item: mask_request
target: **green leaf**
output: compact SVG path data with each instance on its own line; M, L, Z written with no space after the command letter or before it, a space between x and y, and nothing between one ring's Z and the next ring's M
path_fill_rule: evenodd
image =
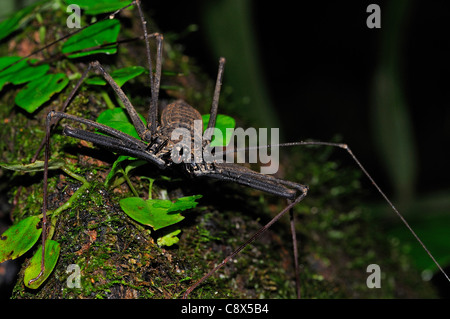
M113 164L112 167L105 180L105 185L109 185L113 177L118 173L121 168L120 163L127 160L132 159L131 157L124 155L120 155Z
M119 108L115 108L113 109L109 109L104 111L98 116L97 121L98 123L103 124L118 130L129 135L138 139L140 138L136 130L128 116L126 110ZM113 165L105 180L105 185L109 185L114 176L119 172L122 172L127 175L130 170L142 165L146 162L140 160L135 162L136 158L128 156L122 155L113 163ZM123 171L120 163L127 160L134 161L129 165L127 165ZM139 116L146 126L146 121L144 117L139 114Z
M32 113L38 109L41 105L50 100L51 96L59 92L66 87L69 81L67 77L64 73L59 73L57 74L48 74L39 78L28 83L26 87L18 93L15 99L16 104L28 112Z
M21 59L21 57L17 56L6 56L4 57L0 57L0 71L1 69L3 73L3 69L5 68L9 65Z
M124 7L132 2L131 0L98 0L94 1L90 0L65 0L66 4L68 5L72 4L76 4L80 6L84 10L86 14L91 15L95 15L103 13L109 13L117 10Z
M68 58L76 58L99 53L110 54L115 54L117 51L117 45L113 44L100 48L84 52L78 52L91 48L116 42L120 29L120 24L118 20L113 19L111 20L104 20L90 26L69 38L64 44L62 48L62 53L70 54Z
M20 60L22 58L13 56L11 57L0 57L0 77L0 91L6 83L12 83L16 85L21 84L37 79L41 78L49 69L49 64L43 64L38 66L34 66L30 65L26 59L19 62L9 67L8 66Z
M118 130L129 135L138 139L140 138L135 128L131 122L125 109L119 108L115 108L113 109L109 109L102 112L98 117L96 121L99 123L103 124ZM139 115L145 126L146 124L146 119L141 115Z
M24 283L27 287L32 289L36 289L46 280L53 270L55 266L59 256L60 250L60 245L58 242L51 240L47 240L45 246L45 268L44 273L37 281L30 283L29 280L36 278L39 274L41 270L42 250L42 246L40 246L34 255L31 259L29 264L24 273Z
M115 70L110 73L111 76L120 87L124 84L129 80L138 76L144 72L146 71L146 69L140 66L130 66L132 67L127 67ZM103 77L97 76L93 76L95 77L88 78L86 81L87 84L94 85L106 85L106 82Z
M180 198L173 202L169 200L153 199L145 200L138 197L133 197L122 199L120 203L122 209L128 216L142 224L149 226L156 230L172 225L184 219L184 217L177 212L192 208L194 208L198 204L195 200L202 197L202 195L196 195L187 197Z
M168 214L168 209L171 205L170 200L147 200L137 197L131 197L120 200L121 207L128 216L142 224L150 226L155 230L174 224L184 219L184 217L179 214Z
M14 259L22 255L26 252L35 244L39 237L42 231L38 226L40 219L38 216L31 216L26 218L18 223L12 226L3 233L0 237L0 263L10 259Z
M178 243L179 239L178 237L175 237L182 231L178 229L163 236L157 239L157 244L160 246L171 246L177 243Z
M148 164L148 162L144 160L132 160L135 158L129 157L129 159L131 159L130 163L124 168L124 172L126 176L127 175L131 172L130 171L135 169L146 164Z
M236 124L234 118L231 117L226 115L218 114L216 120L215 128L220 130L222 133L222 140L217 140L214 135L213 137L210 145L211 147L218 146L224 146L228 145L231 139L231 134L227 138L226 134L227 128L230 129L234 129ZM203 131L205 131L208 125L209 120L210 116L209 114L205 114L207 115L202 115L203 123Z
M28 6L19 11L15 13L10 17L0 23L0 40L6 37L15 31L29 20L31 14L36 6L41 4L43 1L38 2L33 5Z
M192 196L182 197L177 199L176 201L172 203L172 205L168 208L168 212L182 211L196 207L198 203L195 201L203 196L201 195L194 195Z
M2 167L6 169L17 171L28 172L32 172L43 171L44 169L44 161L39 161L39 160L32 163L25 164L19 163L1 163L0 161L0 167ZM49 170L59 169L60 168L66 164L63 160L50 160L49 163Z
M113 177L119 173L121 173L125 176L128 176L129 172L134 169L144 165L148 163L147 161L142 160L138 160L135 158L130 156L122 155L113 163L112 167L105 180L105 186L109 186ZM120 163L124 162L122 161L129 161L129 163L123 169Z

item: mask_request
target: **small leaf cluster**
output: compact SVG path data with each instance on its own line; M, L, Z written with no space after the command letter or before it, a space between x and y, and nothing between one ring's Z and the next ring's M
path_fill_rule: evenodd
M9 83L13 85L27 85L18 92L15 98L15 104L29 113L33 113L40 107L65 88L70 81L65 73L48 73L52 67L47 63L38 61L34 59L15 56L0 57L0 91ZM74 31L62 45L60 52L69 59L73 59L98 54L113 54L117 52L117 38L120 31L120 22L115 19L108 19L99 21L79 31ZM9 18L0 23L0 41L6 38L20 28L24 27L29 23L52 3L58 6L59 2L51 0L44 0L19 11ZM85 1L73 1L67 0L65 5L76 4L86 10L86 14L95 14L111 12L132 2L130 1L98 1L90 4ZM118 83L122 84L143 72L143 69L133 67L131 69L116 70L114 74L117 78ZM97 84L94 78L91 84Z
M146 163L147 162L128 156L121 155L114 163L105 181L106 186L110 184L116 175L122 174L127 182L129 187L136 196L125 198L120 201L120 205L122 209L128 216L142 224L149 226L156 230L169 226L179 222L185 218L179 212L196 207L197 203L196 200L203 196L197 195L179 198L173 202L169 200L161 199L151 199L145 200L137 196L137 193L129 180L128 175L130 171ZM135 128L132 124L124 109L120 108L104 110L97 118L97 122L104 124L116 129L136 138L140 138ZM215 126L223 132L228 128L234 128L235 122L233 118L225 115L218 115ZM157 239L160 246L170 246L178 242L176 235L180 233L179 229ZM209 115L202 115L205 131L209 119ZM216 145L221 146L229 142L225 139L222 141L216 141ZM146 124L145 118L140 114L141 121ZM149 192L149 197L151 197L151 186ZM126 162L125 168L121 165ZM224 138L226 134L223 133Z
M52 67L49 63L35 59L16 56L0 57L0 91L11 86L20 88L14 100L16 105L31 114L37 111L53 97L64 90L72 79L63 73L52 73ZM127 156L119 156L113 165L105 181L105 185L113 187L119 185L117 177L120 173L130 187L135 196L122 199L120 205L124 212L132 219L151 228L155 231L178 223L185 218L180 213L197 206L197 201L203 195L197 195L178 198L173 201L162 199L143 199L139 197L128 177L132 170L147 162ZM120 23L116 18L98 21L80 31L71 33L62 41L54 44L60 46L59 50L64 58L76 59L96 54L115 54L117 50L117 38L120 31ZM59 258L60 244L52 238L57 216L70 206L71 202L85 190L89 184L84 178L75 174L65 166L65 160L53 159L49 161L49 169L61 169L70 176L80 181L82 185L66 203L52 212L47 212L47 216L51 218L49 233L46 237L44 255L45 272L36 280L41 271L42 257L42 246L38 247L25 270L24 277L24 285L33 289L39 288L52 272ZM35 246L42 233L42 214L27 217L13 225L0 236L0 263L21 256ZM32 21L43 10L47 10L45 4L61 5L59 1L51 0L43 0L22 10L0 23L0 42ZM99 115L97 121L139 139L139 137L124 108L108 105L111 107ZM65 0L66 5L76 3L89 15L111 12L123 7L132 1L110 0L101 1ZM132 66L113 70L109 73L120 87L131 79L149 71L139 66ZM30 164L16 163L0 163L2 168L29 173L41 171L45 168L42 160ZM225 115L218 115L215 126L223 132L224 141L213 141L213 146L228 145L225 132L227 128L234 128L235 120ZM177 236L182 230L177 229L159 237L156 242L161 246L172 246L180 240ZM98 76L90 76L84 83L90 85L106 85L104 79ZM203 115L205 129L209 119L209 115ZM142 115L141 119L145 124L145 119Z

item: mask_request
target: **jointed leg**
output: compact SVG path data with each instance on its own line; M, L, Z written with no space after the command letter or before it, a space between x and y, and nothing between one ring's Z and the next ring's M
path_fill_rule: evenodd
M64 103L62 109L61 107L61 112L65 112L65 111L67 107L70 103L81 85L84 81L92 67L90 63L82 75ZM41 143L38 149L34 155L31 161L33 163L35 162L41 151L46 142L46 138L44 138L41 142ZM50 124L51 127L54 127L58 122L58 120L51 123Z
M43 180L44 186L42 214L43 214L42 235L42 250L41 271L37 277L30 280L31 283L37 280L43 275L45 268L44 264L45 248L45 243L47 235L47 217L46 212L48 208L47 200L48 184L49 143L51 131L51 127L57 123L62 118L68 119L91 126L111 135L116 137L114 141L112 137L102 137L100 136L94 137L94 133L87 132L83 135L85 139L113 149L116 141L121 142L124 149L131 146L134 146L136 154L140 152L145 155L145 151L146 144L126 134L119 131L98 123L61 112L51 111L48 115L46 121L46 135L38 151L35 155L32 160L35 161L43 145L46 144L44 159L44 173ZM138 115L128 98L122 90L107 72L106 72L98 61L95 61L90 63L65 102L62 109L65 110L92 68L100 72L105 79L111 86L123 103L140 137L145 140L150 140L149 132ZM155 160L147 158L146 159L155 163L161 167L162 166L155 157ZM118 143L115 147L119 149L121 145Z
M150 133L147 129L136 111L126 95L117 83L113 79L104 69L98 61L90 62L90 64L93 68L101 73L101 74L110 85L119 97L121 101L124 105L131 120L139 136L145 141L150 141L151 137Z
M136 3L140 17L146 46L146 51L147 61L149 69L149 75L151 90L151 101L147 120L148 124L148 127L151 131L151 135L155 134L157 126L158 112L158 100L160 84L162 68L162 54L163 34L155 33L148 35L147 26L147 22L144 17L140 3L140 1L136 1ZM152 62L150 50L149 39L151 37L155 37L157 42L156 65L156 73L154 79Z
M287 212L289 211L305 197L307 193L307 188L305 187L303 192L291 203L280 212L271 220L265 225L261 228L255 233L246 241L223 260L220 264L215 267L190 287L186 291L183 295L183 298L187 298L190 293L198 286L212 275L217 271L235 256L243 249L250 244L259 237L277 221Z
M295 226L295 217L294 212L292 207L289 211L290 217L290 222L293 248L294 262L295 275L296 279L296 284L297 298L299 299L301 298L300 287L300 278L299 273L300 271L299 266L298 245ZM290 202L292 201L288 200L288 204L292 203Z
M285 146L316 145L338 147L346 150L359 167L398 216L436 265L441 272L442 272L449 282L450 278L437 261L425 245L420 239L397 209L376 183L371 176L346 144L315 141L303 141L301 142L285 143L274 145L270 145L244 148L248 150L256 148L267 148ZM290 204L271 221L229 256L223 260L221 264L220 264L203 277L185 292L184 297L185 298L200 284L213 274L248 244L254 240L272 224L282 216L287 210L292 208L297 203L306 195L306 187L305 189L305 193L299 196L294 202ZM297 285L297 294L300 298L300 293L298 263L297 242L295 232L295 225L292 210L291 213L291 228L293 239L294 256L295 262ZM240 182L236 177L228 176L222 176L221 179L228 180L247 185L248 186L264 190L259 185L253 186L246 182L249 178L246 179L244 173L244 177ZM286 186L295 188L296 183L280 180L280 183ZM243 176L237 172L236 176ZM233 150L234 153L239 150ZM256 180L259 178L255 175ZM215 176L209 176L219 178Z
M152 135L155 134L158 123L158 102L160 85L162 69L162 55L163 35L158 33L154 33L149 36L156 37L157 46L156 61L156 72L155 77L151 85L152 94L151 103L148 114L148 127L150 130ZM150 69L148 73L152 74L152 69ZM148 52L148 56L150 56L150 52ZM146 42L148 46L148 41L146 41Z
M130 102L125 102L124 99L128 100L126 96L122 91L118 85L112 85L121 100L127 108L127 110L140 136L145 140L150 140L143 124L140 120L135 111L133 110ZM114 80L109 75L98 62L91 62L88 66L69 95L60 111L60 112L64 112L92 68L94 63L99 65L94 68L100 71L107 81L111 84L111 80L115 84ZM157 33L148 35L145 31L145 38L147 46L148 44L148 37L156 37L157 39L158 56L157 63L157 87L156 92L159 92L159 85L161 74L161 59L162 35ZM76 34L87 27L83 27L61 38L30 54L28 57L41 51L51 46L65 38ZM104 19L111 19L120 12L136 3L139 9L141 16L141 20L143 17L140 6L140 1L133 1L133 2L120 9L117 10L109 15L110 16ZM35 162L41 151L45 143L45 139L43 139L31 161L32 163ZM54 127L58 122L51 122L51 126ZM154 85L152 80L152 97L153 99L153 91ZM150 75L152 75L151 68L151 62L149 59L150 65ZM148 56L150 56L149 47L148 48ZM155 117L157 117L157 109L156 109ZM103 20L96 21L94 24ZM148 139L144 139L145 135ZM144 23L146 23L144 19Z
M117 151L124 151L158 165L160 168L164 168L164 162L146 151L146 144L126 134L95 122L69 115L64 112L92 68L101 73L104 78L108 82L125 106L128 113L139 136L145 141L151 141L151 132L147 129L127 97L120 87L104 69L98 61L90 62L88 67L84 72L65 102L60 112L51 111L48 115L46 121L46 135L32 159L33 163L37 158L44 145L46 145L44 158L44 195L42 211L43 216L42 235L42 251L41 270L37 277L30 280L31 283L37 280L43 275L45 268L45 243L47 236L47 217L46 213L48 206L47 199L48 187L48 178L49 144L51 128L57 124L61 118L64 118L88 125L114 136L115 137L103 136L83 130L67 127L63 130L67 135L93 142ZM163 36L157 33L147 35L145 24L141 10L139 1L134 1L137 5L143 22L144 34L147 46L147 52L150 68L150 74L152 94L152 102L149 117L152 118L152 132L156 131L157 105L158 93L160 84L162 48ZM156 80L153 79L148 41L148 36L157 38L157 43ZM109 16L112 17L123 9L120 9Z
M46 134L44 139L46 147L45 146L44 161L43 186L43 201L42 212L43 216L42 225L42 247L41 266L41 270L37 277L30 280L29 283L30 284L36 281L44 274L45 266L45 246L47 235L47 217L46 213L48 209L48 173L49 151L49 141L51 130L51 124L47 116L46 125Z
M105 79L111 86L125 106L128 113L135 127L138 134L142 139L146 141L150 141L150 137L149 132L140 118L138 114L131 103L128 98L123 91L112 78L104 69L98 61L95 61L90 63L78 81L74 88L70 93L67 99L63 105L60 112L65 112L66 109L79 89L81 85L87 77L92 68L100 72ZM30 162L34 162L37 158L44 145L46 142L45 138L44 138L35 154ZM49 124L53 128L59 121L60 117L54 117Z
M218 110L218 106L223 75L225 62L225 58L221 57L219 60L219 66L218 71L213 98L209 121L207 127L207 129L214 128L217 116ZM213 133L212 131L209 131L209 134L205 134L204 139L207 141L211 141Z
M217 266L205 275L187 290L183 296L185 298L199 285L224 265L244 248L255 240L263 233L274 223L280 219L285 213L289 211L306 196L308 189L306 186L296 183L279 179L269 175L264 175L253 171L246 167L231 163L215 163L214 166L216 168L201 175L211 178L233 182L247 186L281 197L287 198L289 201L288 205L270 221L227 257ZM295 228L292 224L293 221L291 217L291 227L294 244L294 253L296 272L296 277L298 277L298 257L296 241ZM297 283L297 291L299 297L299 283Z
M45 151L44 160L43 193L43 200L42 213L43 217L42 230L42 251L41 270L38 276L30 280L31 283L37 280L43 275L45 268L44 262L45 250L45 244L47 237L47 229L48 223L47 219L48 201L48 166L50 150L50 136L52 123L56 123L62 118L86 125L108 134L112 136L107 136L80 129L73 128L69 126L64 127L63 132L65 135L77 138L91 142L107 148L113 151L129 154L153 163L157 165L160 169L164 169L165 165L164 161L147 151L147 144L137 139L122 132L91 120L81 118L67 113L51 111L47 116L46 121Z
M418 242L422 247L431 259L448 281L450 282L450 277L443 269L422 241L402 215L387 196L381 189L372 177L361 163L353 153L347 144L326 142L316 141L299 141L301 142L283 143L275 145L268 145L264 147L268 147L294 146L311 145L316 145L337 147L346 150L361 170L366 176L381 195L389 205Z

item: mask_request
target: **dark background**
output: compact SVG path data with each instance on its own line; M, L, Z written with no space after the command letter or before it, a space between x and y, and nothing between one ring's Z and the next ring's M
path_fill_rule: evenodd
M281 1L221 0L215 1L198 0L178 3L158 2L144 5L163 33L173 32L187 34L176 41L184 45L186 54L192 57L215 79L219 55L227 58L224 83L225 98L234 102L231 108L222 111L231 115L248 111L249 126L280 127L283 142L311 139L325 141L338 140L347 143L386 193L394 202L431 250L437 252L440 263L449 270L450 258L448 252L450 221L449 155L446 149L450 144L449 65L450 43L449 39L450 1L305 1L299 2ZM373 205L381 209L372 209L377 216L400 222L368 181L364 186ZM381 11L381 29L367 28L367 6L372 3L379 4ZM421 270L430 261L409 233L398 236L411 240L411 246L417 248L416 260L422 260ZM335 157L349 166L357 167L346 153L337 151ZM442 296L449 295L448 283L440 274L433 281L441 282ZM197 32L185 33L192 23L198 27ZM407 228L400 224L397 229L405 233Z
M226 56L225 85L246 84L228 76L228 69L238 66L244 79L249 66L240 64L247 54L251 54L260 72L261 93L267 97L277 119L254 116L261 126L278 124L284 133L283 141L295 141L309 138L328 141L339 134L388 191L400 197L388 169L388 157L397 153L381 156L379 144L389 142L376 135L376 130L396 130L373 117L375 107L374 78L384 60L393 59L406 115L398 119L394 117L391 123L407 120L409 129L407 133L414 157L406 160L416 164L413 174L414 191L422 194L449 189L448 185L449 173L446 149L450 140L450 117L448 81L450 45L448 39L450 5L449 1L303 1L299 6L287 1L195 1L185 2L154 2L144 4L163 32L183 32L190 24L196 24L199 30L177 40L184 45L186 54L192 56L215 78L218 56ZM381 7L381 29L369 29L366 25L367 7L372 2ZM241 46L235 30L250 33L254 51L247 53L249 46ZM239 26L239 11L250 21ZM396 31L400 33L392 44L384 44ZM218 42L225 42L226 52L217 52ZM236 91L245 92L245 88L233 88L233 98L240 99ZM214 28L226 30L216 32L223 37L212 39ZM257 104L256 111L262 113ZM234 11L230 16L227 10Z

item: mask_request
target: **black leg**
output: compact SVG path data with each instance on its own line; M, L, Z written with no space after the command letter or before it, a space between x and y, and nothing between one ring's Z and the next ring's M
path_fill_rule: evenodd
M117 138L102 135L80 129L77 129L69 126L65 126L63 130L63 134L67 136L91 142L95 144L117 153L124 154L145 160L146 161L155 164L159 169L163 170L166 168L165 163L163 160L155 156L155 155L144 148L137 144L130 144L129 140L124 140Z
M158 126L158 103L160 83L161 79L162 67L162 56L163 34L155 33L149 36L155 36L157 44L156 65L156 72L155 77L152 84L152 95L151 104L148 115L148 127L151 131L152 136L155 133ZM152 73L152 70L149 72Z
M65 112L65 111L67 107L70 103L81 85L84 81L92 67L90 63L82 75L75 86L70 93L68 97L64 103L62 109L61 107L61 112ZM46 138L44 138L41 142L41 143L38 149L34 155L31 161L33 163L35 162L46 142ZM49 126L53 127L58 123L58 119L57 121L51 122Z
M290 222L292 238L293 250L294 259L294 263L296 282L297 298L299 299L301 298L300 287L300 277L299 275L300 271L299 266L298 245L295 226L295 217L294 212L292 207L289 212L290 216ZM292 203L288 200L288 205Z
M98 61L95 61L90 63L93 68L101 73L104 78L110 85L118 96L124 105L131 120L139 136L145 141L151 141L151 135L142 121L131 103L126 95L117 83L113 79L104 69Z
M105 80L110 84L113 89L117 94L122 102L125 106L128 113L135 127L138 134L143 140L147 141L151 141L151 135L140 118L138 114L135 110L128 98L123 91L112 78L104 69L98 61L95 61L90 63L73 89L66 100L61 109L61 112L65 112L66 109L70 103L91 70L93 68L101 73ZM45 137L41 143L38 149L30 162L34 162L37 158L45 143ZM55 126L58 122L60 117L54 115L51 122L49 123L51 127Z
M283 143L277 145L265 146L268 147L295 146L313 145L322 146L329 146L339 148L346 150L351 157L364 174L370 181L379 193L389 205L395 213L417 241L421 246L444 276L450 283L450 277L443 269L426 246L412 228L403 216L398 210L387 196L381 189L359 160L353 153L347 144L316 141L299 141L301 142Z
M46 121L45 151L44 160L43 191L43 200L42 213L43 217L42 228L42 251L41 270L37 277L31 279L29 283L35 282L44 274L45 268L45 244L47 237L47 229L48 223L47 219L48 201L48 166L50 150L50 137L52 124L58 122L62 118L86 125L108 134L112 136L102 135L80 129L73 128L69 126L64 126L63 133L66 135L91 142L107 148L114 151L131 155L143 159L156 165L161 169L165 168L165 162L146 149L149 145L127 134L99 123L62 112L51 111L47 116Z
M183 295L183 298L187 298L190 293L203 282L207 279L217 271L235 256L243 249L250 244L255 240L261 236L270 226L280 219L284 214L290 210L306 196L307 192L307 188L305 187L304 191L290 204L286 207L280 212L270 221L256 232L251 237L235 250L228 256L218 265L211 270L211 271L206 274L190 287L186 291Z
M49 151L50 153L49 146L49 142L51 130L51 119L47 116L46 122L46 126L45 145L44 162L43 185L43 200L42 213L43 217L42 224L42 247L41 266L41 270L37 277L31 279L28 284L30 284L36 281L44 274L45 268L45 244L47 236L47 217L46 213L48 209L48 173Z
M88 141L103 147L107 148L112 151L128 154L145 160L156 165L161 169L165 168L165 162L152 153L148 151L148 144L127 134L102 124L66 113L52 111L47 115L49 123L63 118L74 122L84 124L90 127L110 135L112 136L107 136L84 130L75 128L66 125L63 130L63 134L72 137Z
M158 114L158 100L160 84L162 64L162 54L163 34L155 33L148 35L147 26L147 22L144 17L140 3L140 1L136 1L136 3L141 21L146 47L146 51L147 61L149 69L149 75L151 90L151 101L147 121L148 128L150 129L152 135L156 133ZM152 62L149 41L149 37L155 37L157 42L156 65L156 73L154 79Z
M221 57L219 60L219 64L218 73L216 81L211 110L210 112L210 116L208 124L207 129L214 128L217 116L218 110L218 105L221 87L225 62L225 58ZM204 139L207 141L211 141L213 135L213 131L211 130L207 132L209 133L205 133Z
M284 198L294 200L299 192L307 192L307 187L301 184L296 183L276 178L270 175L266 175L258 173L246 167L232 163L214 163L214 170L206 170L194 171L195 176L200 177L205 177L228 181L244 185L256 189Z
M228 256L218 265L195 283L184 293L183 298L185 298L199 285L212 275L236 255L243 249L263 234L268 228L282 217L286 212L291 211L292 215L292 208L304 198L307 194L308 188L304 185L275 178L274 176L260 174L240 165L229 163L223 163L219 164L215 163L215 170L200 172L197 176L205 176L212 178L229 181L245 185L280 197L284 197L289 200L289 204L271 220ZM296 280L299 280L298 271L298 257L294 221L291 214L291 228L294 247L294 262L296 270ZM300 298L299 282L297 282L297 294Z

